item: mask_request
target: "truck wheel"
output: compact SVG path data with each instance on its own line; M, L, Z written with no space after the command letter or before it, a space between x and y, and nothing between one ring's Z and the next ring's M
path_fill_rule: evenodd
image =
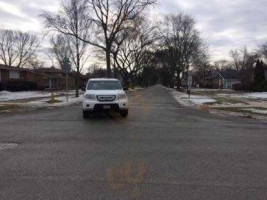
M124 111L120 111L121 116L125 118L128 116L128 110L122 110Z
M84 111L83 109L83 118L86 119L87 119L89 115L88 111Z

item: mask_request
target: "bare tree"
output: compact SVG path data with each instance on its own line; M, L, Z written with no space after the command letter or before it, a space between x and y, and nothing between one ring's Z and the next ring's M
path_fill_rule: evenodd
M87 44L83 43L84 45L79 48L79 62L77 62L77 57L76 40L68 35L59 35L55 36L52 36L50 41L51 45L47 54L47 55L52 61L53 63L54 58L57 62L58 66L62 69L64 68L63 64L65 59L68 58L71 63L73 72L76 72L75 84L76 88L76 97L80 96L79 95L79 87L80 83L79 82L80 74L83 68L86 64L89 58L89 55L87 49Z
M28 62L28 67L32 68L33 70L37 70L43 68L44 68L45 64L45 62L39 59L37 58L39 57L37 57L30 59Z
M58 35L56 36L52 36L50 40L50 45L51 45L49 49L49 55L57 61L58 66L62 69L63 69L62 63L63 65L63 60L66 58L70 58L71 56L71 50L69 46L69 43L68 38L63 35Z
M266 60L267 58L267 42L263 43L265 44L260 45L259 54L261 54Z
M214 62L214 65L215 69L220 70L228 68L231 68L231 62L230 61L225 59L220 59L222 60L218 60Z
M129 79L132 79L133 83L133 78L137 76L138 73L142 71L146 65L148 65L152 58L151 54L152 46L156 39L157 39L157 35L154 27L150 25L150 22L140 17L135 20L135 29L131 29L127 34L122 35L122 37L117 44L116 48L112 51L115 67L114 68L118 70L124 80L125 84L128 84Z
M91 78L101 78L106 76L106 69L104 68L102 68L96 64L95 64L91 66L90 67L88 70L88 71L87 75Z
M80 30L84 30L92 28L94 29L94 37L83 37L76 34L73 30L73 26L71 22L72 18L66 17L66 14L60 13L57 15L53 15L50 13L43 13L42 17L43 16L46 20L46 24L51 27L60 32L66 34L71 35L80 39L84 42L88 43L103 50L106 54L107 76L111 78L111 50L114 42L118 34L126 29L131 25L131 21L137 17L141 13L149 6L155 3L155 0L70 0L73 1L79 2L80 5L83 5L82 10L82 23L77 24Z
M111 75L111 52L114 42L119 34L133 25L131 22L135 19L149 6L154 4L156 0L88 0L89 6L92 10L94 14L93 21L96 26L96 31L98 34L99 41L103 42L94 43L105 51L106 55L107 72L107 76L110 77Z
M236 49L231 51L230 54L232 58L232 63L231 61L232 66L231 67L238 71L239 77L239 78L243 84L247 84L250 80L251 82L251 74L253 70L255 64L259 57L259 54L256 52L249 52L247 48L245 47L241 49Z
M1 30L0 33L0 60L6 65L11 66L22 67L26 65L29 60L36 56L36 52L40 45L40 42L37 36L31 33L25 33L18 31L5 30Z
M210 62L208 52L208 47L206 46L201 47L203 48L199 48L199 49L193 57L193 61L192 65L194 72L194 78L197 83L202 87L205 85L206 79L209 76L211 76L213 69L212 65L210 65Z
M232 50L230 51L230 55L232 58L232 63L235 68L236 71L241 71L250 70L252 69L254 64L259 57L260 56L256 53L253 53L249 52L247 48L245 47L242 49L238 49Z
M89 33L91 25L91 20L89 20L89 16L86 4L87 0L65 0L61 5L61 10L58 14L54 15L54 14L48 12L44 12L41 17L44 17L47 27L62 34L66 36L65 39L67 39L68 45L70 49L69 55L71 60L75 67L76 75L76 97L80 96L79 95L79 83L80 75L83 65L88 58L86 55L87 46L88 42L84 43L89 39Z
M177 89L179 89L181 85L181 76L182 74L186 76L188 75L188 71L193 58L196 54L201 45L201 41L200 38L199 33L195 27L195 23L191 16L180 14L167 15L161 25L160 31L162 36L162 48L167 50L169 63L173 69L176 75L177 84Z

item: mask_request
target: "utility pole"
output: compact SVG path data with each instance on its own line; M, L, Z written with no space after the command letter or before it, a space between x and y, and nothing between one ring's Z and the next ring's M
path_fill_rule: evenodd
M68 85L69 74L71 70L71 64L69 59L65 57L63 60L62 65L63 70L65 74L66 84L66 89L65 87L66 95L66 100L68 103L69 99L69 93L68 95L69 89L69 83Z
M69 98L68 91L69 91L68 86L68 78L69 74L67 73L65 74L66 78L66 99L68 103Z

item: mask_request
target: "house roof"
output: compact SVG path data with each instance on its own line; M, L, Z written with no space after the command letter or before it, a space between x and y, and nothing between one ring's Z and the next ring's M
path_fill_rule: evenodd
M27 71L28 72L53 78L61 78L63 73L64 73L63 70L54 67L46 68L33 69L27 68L22 68L0 64L0 69L9 70L25 72ZM83 78L90 78L86 75L80 74L80 77ZM71 72L70 74L75 74L75 72Z
M31 73L36 74L47 77L54 77L48 74L43 73L38 70L36 71L32 69L27 68L23 68L11 66L7 66L7 65L0 64L0 69L8 70L17 71L23 72L27 72Z
M29 71L29 69L25 68L21 68L12 66L8 66L6 65L0 64L0 69L10 70L19 71Z
M37 70L44 73L62 73L64 72L60 69L53 67L49 67L51 68L41 68Z
M226 70L224 71L217 71L217 72L219 75L220 76L225 79L239 79L240 74L239 73L239 72L232 70Z

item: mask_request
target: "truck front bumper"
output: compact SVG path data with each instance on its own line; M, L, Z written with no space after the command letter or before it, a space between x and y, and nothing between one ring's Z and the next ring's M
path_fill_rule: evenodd
M86 101L83 101L83 110L86 111L99 111L110 110L112 109L117 111L124 110L128 110L128 101L124 101L106 102L88 101L84 100Z

